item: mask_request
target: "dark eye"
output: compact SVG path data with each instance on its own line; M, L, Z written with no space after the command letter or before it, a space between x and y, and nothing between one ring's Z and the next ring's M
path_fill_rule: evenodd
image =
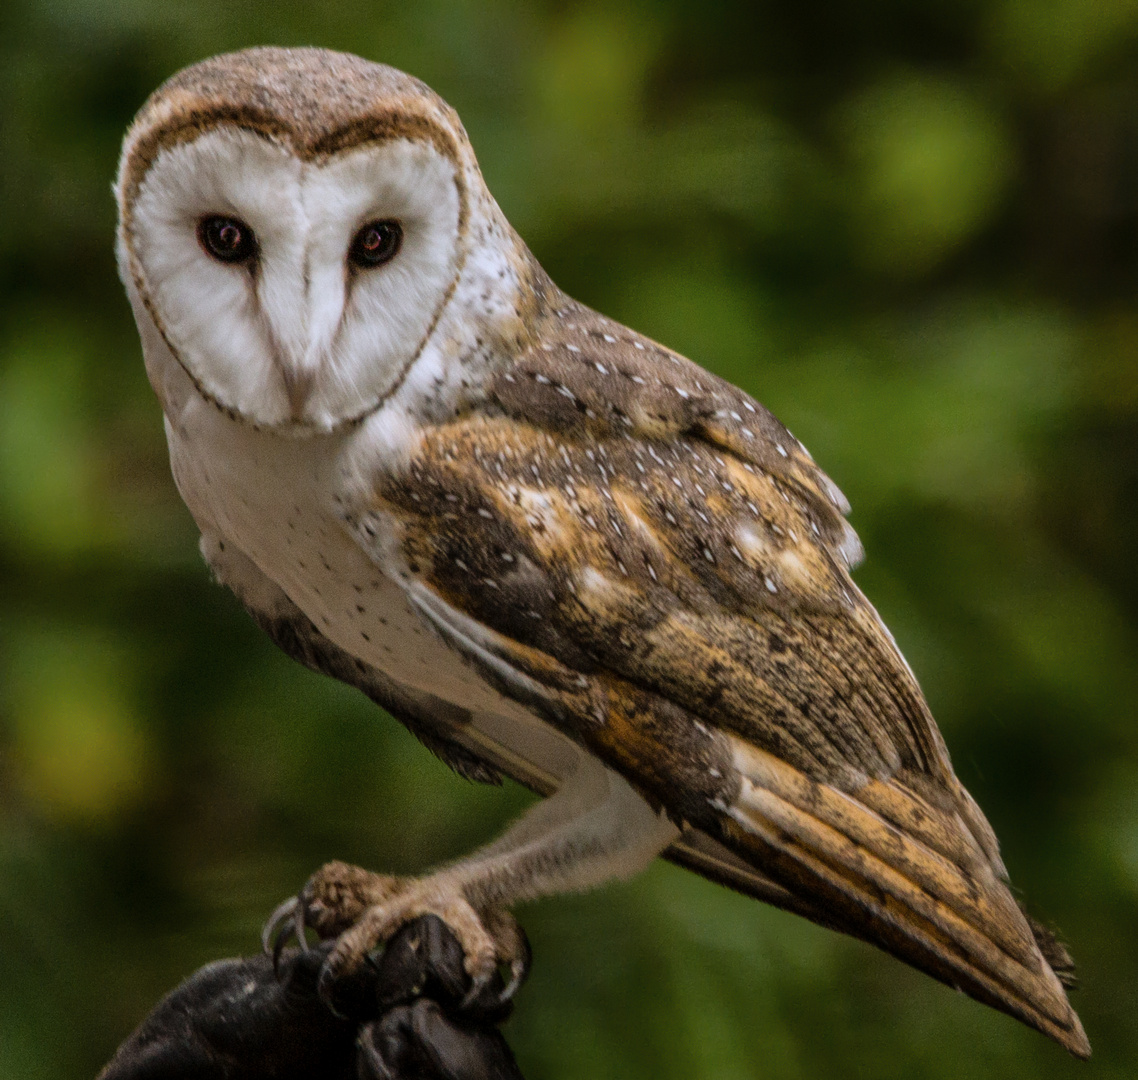
M199 241L208 254L219 261L226 263L238 263L248 260L256 254L257 244L255 236L251 228L241 220L220 216L211 216L202 219L198 227L198 235Z
M403 231L399 223L393 220L385 220L367 223L356 233L349 250L349 260L355 265L362 268L373 268L390 261L398 252L402 244Z

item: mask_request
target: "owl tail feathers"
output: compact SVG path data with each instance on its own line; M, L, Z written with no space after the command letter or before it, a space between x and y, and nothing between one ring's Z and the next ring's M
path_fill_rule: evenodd
M1053 935L1025 915L964 819L896 781L870 780L853 795L818 781L733 735L734 760L741 777L739 793L720 807L719 837L737 854L778 880L795 900L780 905L873 944L980 1001L1009 1014L1057 1041L1076 1057L1089 1058L1091 1047L1065 992L1074 974L1070 956Z
M1067 948L1057 937L1055 933L1028 914L1021 903L1021 911L1030 927L1037 946L1044 958L1064 988L1069 990L1078 988L1078 979L1074 960Z

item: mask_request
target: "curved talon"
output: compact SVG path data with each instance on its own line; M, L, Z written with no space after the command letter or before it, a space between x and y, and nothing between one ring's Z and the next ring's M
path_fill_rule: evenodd
M525 932L518 926L520 954L512 960L510 966L511 976L499 996L499 1004L506 1004L511 1000L528 976L532 963L532 950Z
M262 947L264 952L272 957L274 973L279 973L279 963L281 955L291 940L295 940L302 953L307 953L309 949L305 932L305 908L299 897L291 897L282 902L271 914L262 931Z
M267 955L273 955L276 951L285 924L292 918L298 903L298 898L294 896L287 899L277 906L271 914L263 927L261 937L262 950Z
M293 932L302 954L308 955L309 949L306 933L306 905L298 900L293 917Z
M460 1010L465 1010L471 1007L477 1000L480 996L482 992L491 981L496 971L492 969L490 972L476 976L472 980L471 987L460 1003Z

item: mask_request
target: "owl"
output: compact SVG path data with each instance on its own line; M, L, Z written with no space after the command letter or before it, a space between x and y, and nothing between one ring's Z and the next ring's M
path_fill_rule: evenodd
M515 903L635 874L660 855L724 885L870 943L1050 1036L1079 1057L1091 1051L1065 992L1073 971L1069 955L1013 898L991 826L959 780L911 669L849 572L862 555L843 496L792 434L756 400L681 356L567 297L547 276L491 198L458 115L423 83L390 68L326 50L259 48L206 60L175 75L146 102L126 136L117 181L119 265L139 329L148 376L162 406L174 480L199 529L206 563L277 645L301 663L361 689L463 777L493 783L508 775L543 797L493 844L421 878L383 876L337 862L326 865L268 923L270 944L308 930L337 941L322 975L328 987L413 917L436 913L461 941L473 987L512 994L527 972L528 948L509 910Z

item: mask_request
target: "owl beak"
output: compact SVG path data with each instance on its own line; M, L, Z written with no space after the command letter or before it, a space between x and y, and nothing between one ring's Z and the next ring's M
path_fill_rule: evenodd
M307 421L306 413L315 389L321 364L316 357L312 363L303 353L308 350L293 348L269 323L267 327L274 364L286 397L290 422L302 424Z
M289 310L277 316L282 330L278 363L293 422L301 424L319 423L313 411L319 411L314 399L319 397L320 375L327 372L342 319L346 297L343 268L338 262L325 258L310 257L306 260L300 293Z
M315 370L308 368L299 368L285 363L281 368L281 375L290 409L291 419L296 422L302 421L315 384Z
M328 282L329 274L297 275L295 279L282 272L273 280L267 273L262 287L263 307L269 315L265 322L275 365L287 402L291 422L305 426L315 421L311 414L320 383L319 376L329 362L343 307L343 285L334 281Z

